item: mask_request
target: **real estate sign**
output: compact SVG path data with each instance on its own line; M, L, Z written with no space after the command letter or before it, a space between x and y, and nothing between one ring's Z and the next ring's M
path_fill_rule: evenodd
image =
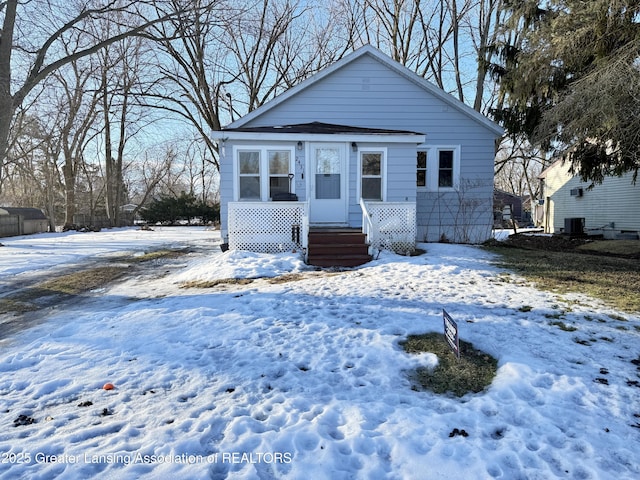
M443 308L444 334L447 342L455 355L459 360L460 356L458 328L456 323L447 312Z

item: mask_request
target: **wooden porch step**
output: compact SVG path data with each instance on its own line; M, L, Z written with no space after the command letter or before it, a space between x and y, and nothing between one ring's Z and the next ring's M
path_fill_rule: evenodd
M309 232L309 244L364 244L366 240L366 235L360 231L355 229L331 229L323 230L311 229Z
M368 253L368 246L366 243L366 235L356 229L344 229L328 228L326 229L311 229L309 233L308 242L308 263L312 265L323 267L351 267L361 265L370 261L371 257Z

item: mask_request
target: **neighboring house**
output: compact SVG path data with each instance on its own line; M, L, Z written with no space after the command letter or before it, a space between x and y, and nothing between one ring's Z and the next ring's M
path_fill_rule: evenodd
M504 132L496 124L371 46L365 46L219 131L212 132L220 147L221 233L231 248L270 252L307 246L307 230L316 227L347 227L363 229L374 249L413 250L416 241L482 242L490 236L492 224L493 173L496 141Z
M46 216L40 209L34 208L4 207L0 207L0 236L13 236L37 233L47 232L49 228L49 222Z
M569 162L558 160L541 173L539 177L542 182L542 198L539 202L537 215L546 233L554 233L602 235L606 238L637 238L640 231L640 186L633 183L631 173L618 177L606 177L602 183L589 188L591 182L584 182L577 176L571 174Z
M517 221L516 225L520 225L526 220L523 214L523 199L522 197L496 188L494 192L494 225L501 226L504 224L512 225L512 221Z

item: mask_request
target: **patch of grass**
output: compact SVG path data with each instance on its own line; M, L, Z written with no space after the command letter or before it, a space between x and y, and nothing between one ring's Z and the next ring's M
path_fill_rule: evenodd
M640 255L640 241L636 240L602 240L598 241L594 241L577 247L577 249L586 252L601 253L615 255Z
M80 294L100 287L125 275L129 267L124 265L96 267L67 274L61 275L51 280L38 284L35 289L48 292L75 295Z
M166 258L176 258L187 253L187 250L160 250L154 251L140 255L129 257L126 259L132 263L140 263L159 259Z
M407 353L431 352L438 357L438 364L433 370L422 367L418 368L410 374L411 379L417 383L417 387L431 391L438 394L450 393L460 398L468 393L479 393L489 386L495 377L497 370L497 360L490 355L474 348L472 344L461 340L460 344L461 358L457 359L450 349L443 334L434 333L419 335L412 335L400 344Z
M577 331L578 330L576 327L568 325L561 321L552 321L554 322L549 322L550 325L559 327L561 330L569 332Z
M204 289L209 288L213 288L220 285L246 285L251 283L256 279L242 278L229 278L225 279L220 279L201 281L193 281L185 282L180 285L180 288L199 288Z
M0 300L0 313L10 313L21 314L39 310L48 299L66 296L80 295L103 286L124 276L127 272L129 267L125 265L114 265L110 266L95 267L66 274L58 275L48 280L23 289L9 297Z
M496 246L486 247L500 256L499 266L512 270L543 289L558 293L578 292L594 297L619 310L630 312L640 312L640 260L631 258L622 258L607 256L587 255L570 251L560 252Z
M304 275L297 273L291 273L289 274L285 274L270 278L268 280L269 283L274 284L286 283L300 281L304 278Z
M0 314L5 314L10 312L14 312L19 314L37 310L37 307L31 304L19 300L8 298L0 299Z
M189 253L189 249L163 249L136 256L128 255L119 255L101 263L100 266L87 268L77 267L75 271L68 273L55 274L49 275L47 280L31 284L4 298L0 299L0 314L12 312L19 314L38 310L49 301L57 301L58 296L68 296L79 295L97 289L123 277L135 269L136 264L164 258L174 258Z

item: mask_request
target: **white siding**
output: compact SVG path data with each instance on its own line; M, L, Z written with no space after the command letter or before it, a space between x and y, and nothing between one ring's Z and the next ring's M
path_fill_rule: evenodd
M590 183L581 181L578 176L572 176L569 172L569 165L558 162L546 171L544 181L545 209L547 213L549 233L560 233L564 230L564 218L585 218L585 228L588 233L603 234L609 238L622 231L640 232L640 186L632 184L632 174L627 174L620 177L606 177L601 185L595 185L592 189L588 189ZM582 187L582 196L571 195L571 190Z

